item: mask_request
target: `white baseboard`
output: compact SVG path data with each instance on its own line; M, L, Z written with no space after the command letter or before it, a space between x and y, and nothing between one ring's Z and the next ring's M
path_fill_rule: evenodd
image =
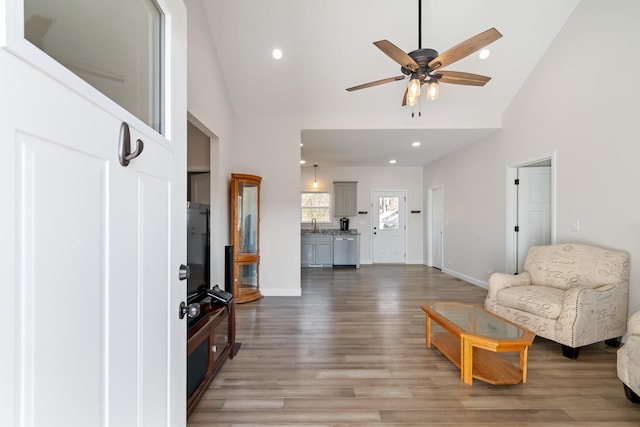
M451 276L456 277L460 279L468 282L477 286L481 287L485 289L488 289L488 283L484 281L478 280L474 278L455 271L443 268L442 272Z
M260 291L263 296L289 296L300 297L302 293L301 288L293 289L295 288L269 288L265 289L261 288Z

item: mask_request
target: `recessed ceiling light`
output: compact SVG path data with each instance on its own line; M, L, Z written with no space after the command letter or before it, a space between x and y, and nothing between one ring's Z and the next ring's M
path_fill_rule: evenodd
M272 53L273 58L277 59L281 59L283 55L282 51L279 49L277 48L273 50Z
M307 162L304 160L300 160L300 164L304 164Z
M389 161L390 164L395 164L396 162L396 160L394 159L392 159L390 160Z
M413 147L417 147L421 145L421 142L417 141L413 142L412 145Z
M491 53L489 49L484 49L480 51L479 55L478 55L481 60L483 60L487 59L490 55L490 53Z
M302 141L300 144L300 147L304 146L303 145Z

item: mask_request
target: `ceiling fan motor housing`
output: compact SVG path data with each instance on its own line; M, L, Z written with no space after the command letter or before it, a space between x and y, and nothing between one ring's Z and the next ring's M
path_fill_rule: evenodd
M408 53L409 56L419 65L418 69L413 71L410 69L401 66L402 73L406 75L414 75L414 74L422 80L429 74L430 70L427 64L432 60L438 56L438 52L433 49L423 48L425 49L418 49Z

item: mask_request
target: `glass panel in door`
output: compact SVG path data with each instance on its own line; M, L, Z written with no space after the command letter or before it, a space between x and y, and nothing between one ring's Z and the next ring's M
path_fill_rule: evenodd
M399 227L399 197L380 197L378 200L378 229L382 230L387 229L392 229L397 230Z
M24 0L24 37L33 44L98 90L160 133L164 132L162 100L162 46L163 14L154 0Z

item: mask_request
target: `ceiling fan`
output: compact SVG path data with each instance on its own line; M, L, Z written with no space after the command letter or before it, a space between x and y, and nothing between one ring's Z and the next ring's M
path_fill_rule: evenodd
M421 39L421 0L418 0L418 49L410 52L406 53L388 40L380 40L373 44L401 66L402 75L379 80L347 88L346 91L353 91L406 79L410 79L402 101L403 106L407 105L414 106L418 101L422 85L427 83L427 99L434 100L439 96L439 83L444 83L475 86L483 86L489 81L490 77L464 72L441 70L443 68L470 55L502 37L501 33L493 27L466 40L441 54L434 49L422 48Z

